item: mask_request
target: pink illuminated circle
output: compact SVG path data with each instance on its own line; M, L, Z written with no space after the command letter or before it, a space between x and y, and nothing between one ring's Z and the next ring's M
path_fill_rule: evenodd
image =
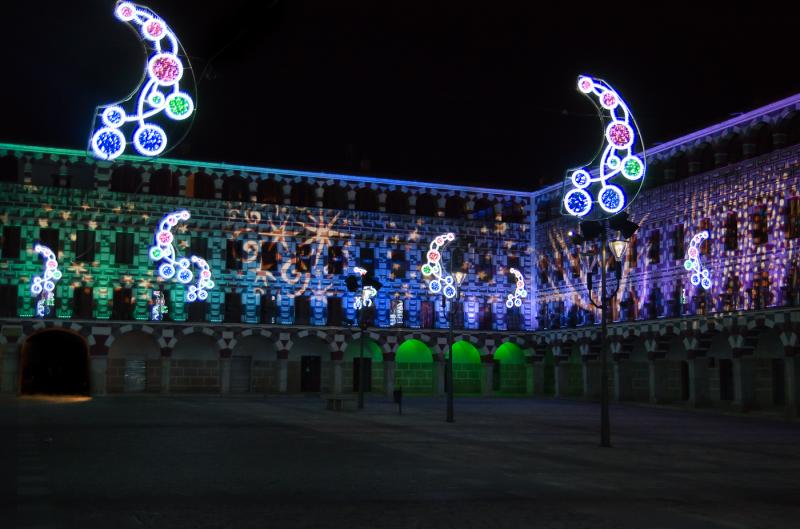
M166 245L171 243L173 239L173 237L171 233L167 231L162 231L157 234L158 241L162 244Z
M165 29L163 23L155 19L151 19L144 23L142 27L145 37L151 40L158 40L164 37Z
M440 246L445 244L445 239L443 236L439 236L435 238L435 243Z
M177 224L178 220L176 216L169 216L167 220L168 224L169 224L173 226Z
M436 263L434 262L440 261L439 260L441 256L439 252L434 250L430 251L427 255L429 261L432 262Z
M57 261L53 260L48 260L46 264L47 267L49 268L53 268L57 267Z
M116 12L116 16L120 19L124 21L128 21L132 20L135 16L135 9L132 4L127 2L122 2L117 8Z
M183 76L183 66L180 60L174 54L166 53L160 53L153 56L148 63L148 73L159 85L166 86L171 86L177 84Z
M516 284L517 288L521 288L520 289L524 288L524 281L518 281Z
M688 256L692 259L696 259L698 256L698 252L697 248L693 247L690 247L688 251Z
M209 270L204 270L200 273L202 277L207 279L208 278L212 275L211 274Z
M619 121L613 121L608 127L606 131L606 137L610 144L619 149L624 149L630 147L634 140L634 135L630 126L623 122Z
M584 93L588 93L592 91L594 84L590 78L586 77L581 77L578 82L578 87L580 91Z
M601 98L601 105L607 109L611 109L615 108L618 104L618 100L617 95L613 92L609 91L605 92Z

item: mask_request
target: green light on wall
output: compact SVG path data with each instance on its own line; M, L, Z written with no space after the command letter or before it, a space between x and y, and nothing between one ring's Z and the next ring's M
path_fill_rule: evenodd
M525 356L523 350L514 343L508 342L501 345L494 354L493 358L504 364L525 364Z
M419 340L411 339L402 343L396 353L396 362L401 363L432 363L432 353L429 347Z
M468 363L469 364L479 364L481 361L480 352L469 342L463 340L456 342L453 346L454 355L453 359L453 363L462 364ZM445 353L445 358L449 358L449 348Z

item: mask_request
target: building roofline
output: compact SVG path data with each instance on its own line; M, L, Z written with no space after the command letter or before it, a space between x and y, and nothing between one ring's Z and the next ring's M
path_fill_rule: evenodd
M208 162L167 158L152 158L134 155L122 155L117 160L141 163L156 163L160 164L198 167L220 171L239 171L262 174L274 174L284 176L313 178L323 180L333 179L361 183L372 183L417 188L425 188L440 189L450 191L461 191L530 198L533 192L527 191L500 189L494 189L470 186L463 186L433 182L350 175L338 173L317 172L274 168L235 164L230 164L223 162ZM110 163L92 157L85 151L74 149L45 147L5 143L0 143L0 150L31 152L46 154L53 154L72 157L85 158L97 163Z

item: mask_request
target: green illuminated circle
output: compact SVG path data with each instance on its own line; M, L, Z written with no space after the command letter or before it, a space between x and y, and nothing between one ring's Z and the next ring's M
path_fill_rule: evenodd
M432 271L432 269L430 265L426 264L422 266L422 271L423 275L431 275Z
M626 175L632 177L636 177L640 175L642 170L642 166L640 161L634 158L630 158L625 162L623 169Z
M188 101L185 97L179 95L170 99L168 103L170 110L173 114L177 116L181 116L185 114L190 111L190 105Z

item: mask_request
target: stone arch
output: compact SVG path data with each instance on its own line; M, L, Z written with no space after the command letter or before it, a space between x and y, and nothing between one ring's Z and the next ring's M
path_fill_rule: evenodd
M115 358L120 359L132 358L155 359L159 358L161 349L155 337L151 334L138 330L131 330L120 335L109 344L108 353L109 359Z
M395 379L395 387L411 393L431 393L434 388L434 372L433 354L430 347L416 338L411 338L404 341L397 349L395 357L396 362Z
M220 348L219 344L213 335L203 332L194 332L192 333L184 333L178 337L171 353L172 359L203 360L215 360L219 358L220 352Z
M364 337L364 357L371 359L373 363L383 362L383 350L377 341L376 341L371 338ZM347 362L359 357L360 357L361 338L359 337L350 341L345 348L343 354L343 360Z
M502 392L521 393L526 391L527 387L527 363L525 354L522 348L513 342L508 341L499 346L493 355L494 363L500 365L494 368L493 384L496 389Z
M326 335L322 332L302 331L293 340L289 352L289 359L293 361L299 361L302 356L318 356L325 359L325 353L331 353L337 350L334 344L327 340Z
M493 355L494 360L499 361L502 365L503 363L512 364L525 364L525 356L524 351L518 344L508 341L499 346L495 351Z
M249 356L255 361L269 361L273 362L277 360L278 352L274 342L266 335L259 333L253 333L236 340L231 347L231 352L232 356Z
M49 325L42 327L27 335L21 346L19 393L24 394L46 393L51 394L88 394L90 390L89 341L77 330Z
M467 340L461 339L453 343L454 356L453 361L455 363L476 364L480 364L481 360L480 352L475 346L474 344ZM449 358L449 347L445 351L445 358Z
M429 346L416 338L410 338L401 343L396 350L395 362L399 363L403 362L408 363L429 363L433 362L433 352Z
M161 347L152 333L129 329L114 339L113 335L107 340L108 348L108 358L106 372L106 391L110 393L129 392L158 391L160 387Z

